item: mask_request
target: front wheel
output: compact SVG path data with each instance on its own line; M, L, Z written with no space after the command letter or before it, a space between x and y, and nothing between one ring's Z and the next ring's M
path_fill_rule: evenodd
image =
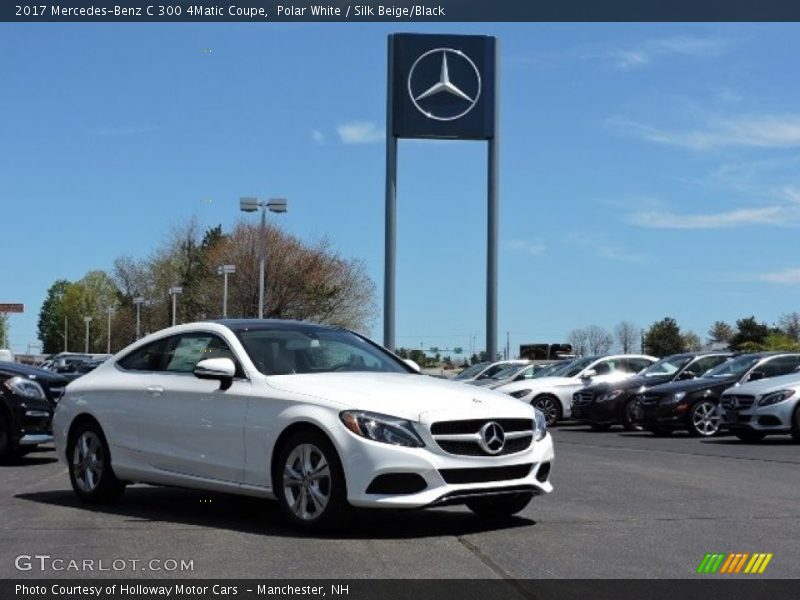
M14 454L12 445L10 428L5 418L0 414L0 460L12 458Z
M75 493L84 502L98 504L115 502L125 490L125 484L119 480L113 472L108 445L102 430L98 424L91 422L87 422L79 426L72 436L68 452L70 480Z
M562 418L562 413L560 403L555 397L548 395L543 395L533 399L532 404L533 407L538 409L544 414L547 426L550 427Z
M697 403L691 408L688 421L688 427L691 435L697 437L710 437L715 435L719 432L721 419L719 415L716 403L705 400Z
M632 399L627 402L623 408L622 417L621 421L623 426L626 431L642 431L642 427L636 420L636 408L637 400Z
M791 431L791 435L795 442L800 443L800 403L795 408L792 418Z
M331 529L344 523L352 512L347 500L346 486L343 470L337 452L329 440L322 433L314 431L300 431L290 437L280 450L273 480L276 495L283 513L296 527L307 530L316 529Z
M467 507L480 517L488 519L506 519L523 510L531 501L533 494L527 493L513 494L487 497L470 500L466 503Z

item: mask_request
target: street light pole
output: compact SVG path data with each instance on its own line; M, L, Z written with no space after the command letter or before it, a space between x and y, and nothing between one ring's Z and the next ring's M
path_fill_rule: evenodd
M235 273L235 265L221 265L217 270L218 275L223 275L223 310L222 314L223 318L227 318L227 307L228 285L228 275Z
M89 352L89 346L90 324L93 317L84 317L85 325L85 353L88 354Z
M107 323L107 331L108 335L107 342L107 354L111 354L111 327L112 315L114 311L113 307L107 307L107 314L108 318Z
M64 321L64 352L68 352L68 318L65 314Z
M283 213L287 212L287 203L286 199L275 198L267 201L261 201L254 197L242 197L240 200L240 210L244 212L256 212L260 208L262 212L261 217L259 234L260 238L259 287L259 296L258 319L264 319L265 301L266 255L266 210L275 213Z
M183 290L181 286L174 286L169 288L168 292L172 299L172 326L176 326L177 311L176 313L177 305L177 295L181 294Z
M141 306L145 301L144 297L139 296L134 298L133 301L136 306L136 340L140 339L140 312Z

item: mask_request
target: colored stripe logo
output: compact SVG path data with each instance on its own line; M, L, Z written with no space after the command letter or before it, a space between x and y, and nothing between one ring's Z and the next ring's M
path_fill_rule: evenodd
M772 553L706 553L695 573L702 574L762 574L770 562L773 556Z

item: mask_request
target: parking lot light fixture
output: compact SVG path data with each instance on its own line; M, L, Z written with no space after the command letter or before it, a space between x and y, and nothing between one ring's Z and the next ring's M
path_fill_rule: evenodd
M136 307L136 341L141 337L140 333L141 329L140 324L141 326L141 305L145 303L145 298L141 296L133 297L133 302Z
M168 293L171 297L172 305L172 326L175 326L177 321L177 296L183 292L183 288L180 286L173 286L169 288Z
M114 307L109 306L107 309L107 354L111 354L111 328L112 316L114 312Z
M222 314L223 318L227 318L227 307L228 285L228 275L235 273L235 265L220 265L217 270L218 275L222 275L223 279L223 305Z
M89 352L89 344L90 328L90 324L93 318L89 316L84 317L85 325L85 353L88 354Z
M265 295L266 250L266 214L267 210L274 213L286 213L288 210L288 201L284 198L275 198L265 201L252 197L242 197L240 200L240 210L244 212L256 212L260 207L261 211L261 217L259 235L261 241L260 246L259 287L259 298L258 319L264 319Z

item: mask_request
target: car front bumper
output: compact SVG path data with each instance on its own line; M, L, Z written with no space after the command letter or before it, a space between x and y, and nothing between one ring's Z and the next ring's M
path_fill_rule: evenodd
M503 456L463 456L446 454L437 448L408 448L378 443L351 436L347 448L341 455L347 479L348 499L353 506L379 508L413 508L462 503L476 497L514 493L529 493L535 495L550 493L553 488L549 480L554 456L552 438L548 433L542 440L535 442L525 451ZM410 476L420 482L415 490L402 493L373 493L380 476L391 478L397 475ZM416 490L424 484L424 488Z
M791 421L796 402L786 401L769 406L751 406L746 409L720 408L721 421L722 425L734 432L738 430L753 431L768 434L773 433L778 434L791 432Z

